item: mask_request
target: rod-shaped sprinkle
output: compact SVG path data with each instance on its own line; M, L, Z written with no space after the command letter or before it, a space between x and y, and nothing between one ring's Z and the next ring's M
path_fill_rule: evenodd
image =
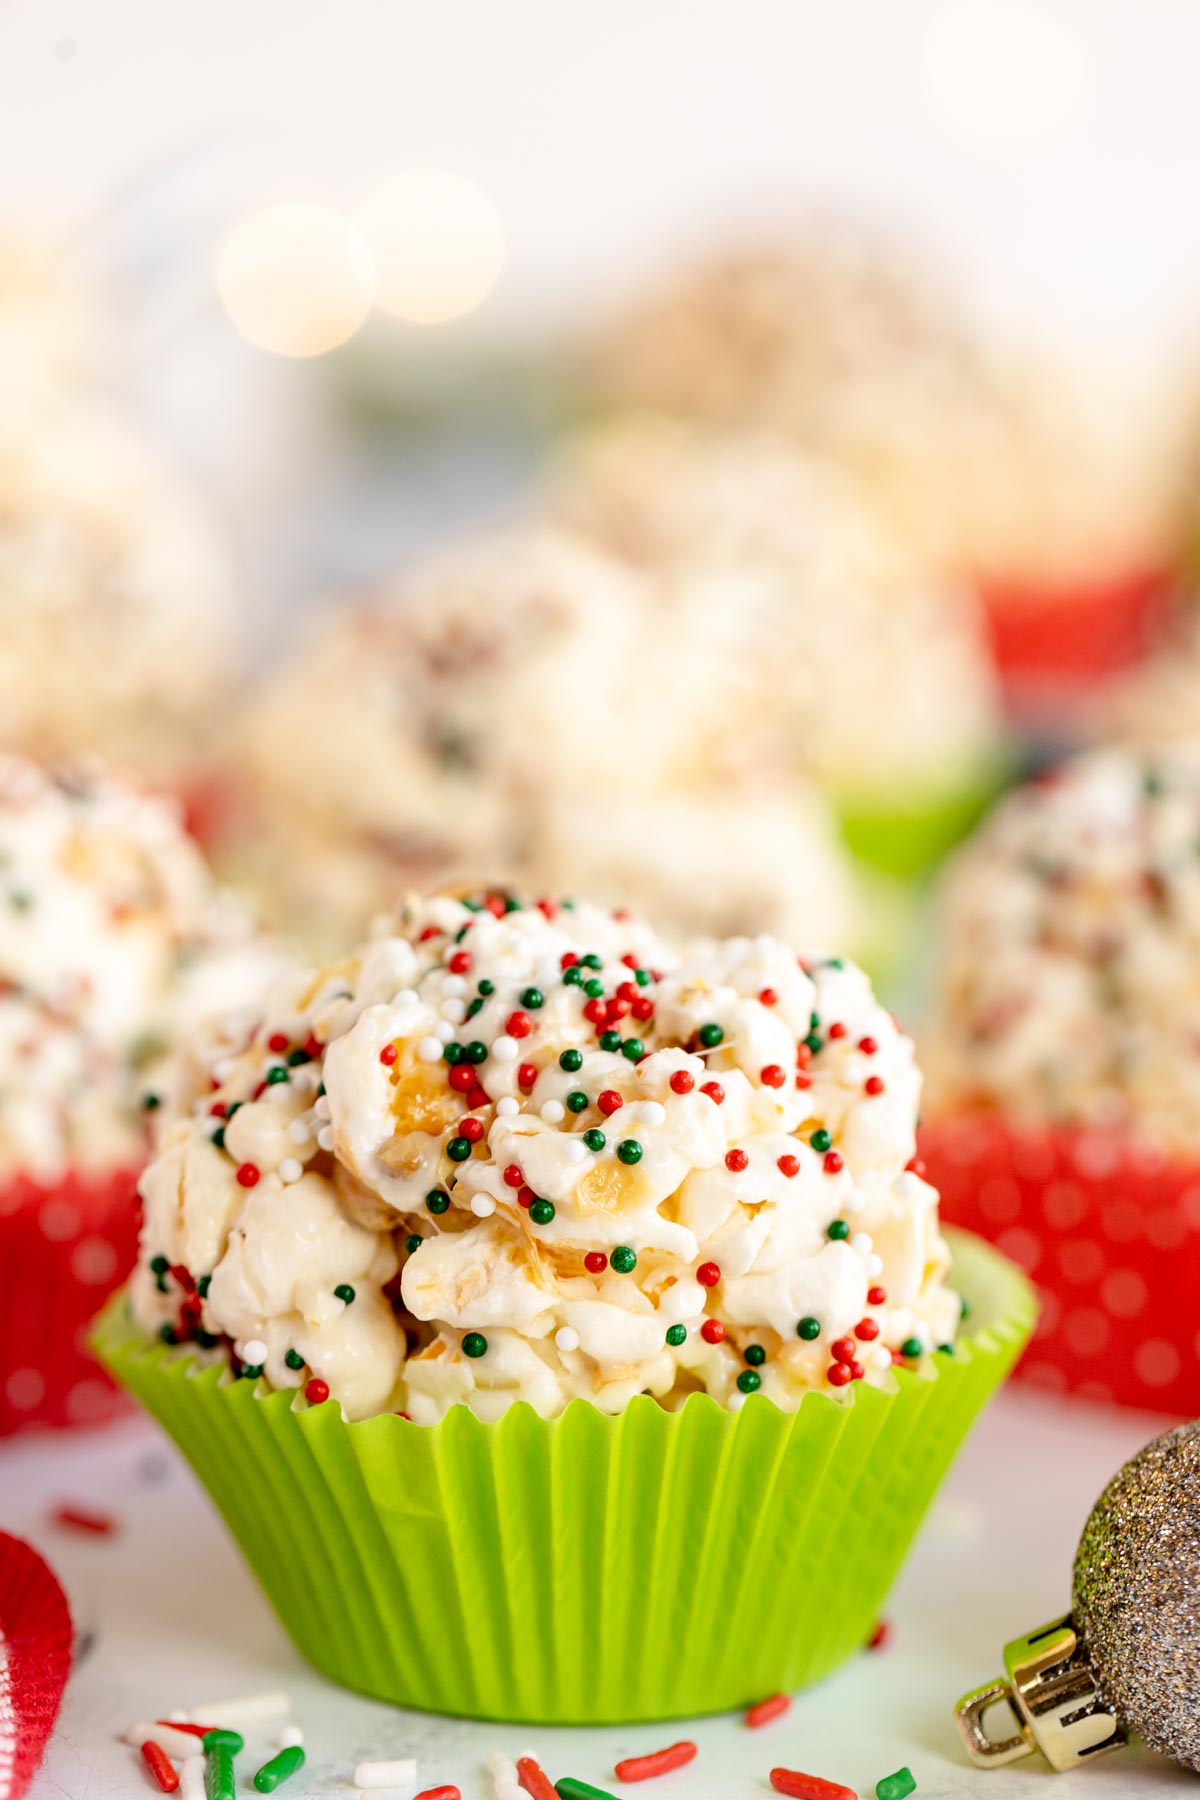
M682 1740L660 1750L639 1756L627 1758L616 1763L614 1772L617 1779L622 1782L634 1782L655 1777L684 1766L697 1756L697 1745L691 1740Z
M744 1722L749 1728L760 1728L787 1712L791 1704L790 1697L782 1692L767 1697L749 1708L746 1712Z
M555 1790L561 1800L614 1800L613 1796L606 1791L574 1778L564 1777L555 1783Z
M218 1742L206 1746L207 1800L236 1800L233 1756L228 1747Z
M818 1777L780 1767L771 1770L770 1778L772 1787L792 1800L860 1800L855 1791L841 1784L830 1782Z
M181 1783L179 1800L206 1800L205 1765L202 1759L197 1756L183 1763L180 1768Z
M253 1785L260 1793L269 1793L299 1770L305 1763L305 1753L302 1747L294 1745L282 1749L259 1769L253 1777Z
M140 1744L141 1753L160 1789L167 1793L173 1793L180 1786L180 1777L161 1745L151 1739Z
M206 1732L201 1740L206 1754L213 1748L219 1747L225 1749L234 1757L244 1749L244 1740L240 1733L227 1728L215 1727Z
M415 1759L409 1758L389 1761L369 1761L358 1764L354 1769L353 1784L359 1788L397 1788L413 1785L417 1775L417 1763Z
M521 1756L517 1761L518 1778L521 1785L533 1800L555 1800L555 1788L536 1759L531 1756Z
M875 1792L878 1800L904 1800L916 1790L917 1783L909 1768L904 1766L891 1774L881 1778L876 1785Z
M237 1725L260 1722L288 1715L290 1704L288 1696L281 1692L265 1692L259 1694L237 1697L214 1703L206 1703L187 1710L184 1716L189 1721L207 1721L216 1726Z

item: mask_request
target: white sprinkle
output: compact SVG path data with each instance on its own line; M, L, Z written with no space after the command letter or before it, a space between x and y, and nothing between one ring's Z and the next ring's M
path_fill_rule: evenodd
M481 1218L490 1217L496 1211L496 1201L489 1195L482 1192L472 1197L470 1204L470 1208L473 1214Z
M319 1149L328 1152L332 1152L334 1145L334 1134L331 1126L324 1126L318 1134L317 1141Z
M408 1005L416 1003L419 998L417 991L409 986L399 990L393 997L393 1004L400 1005Z
M245 1342L240 1354L243 1362L253 1366L265 1362L268 1352L266 1343L258 1339L252 1339Z
M284 1717L291 1711L288 1695L275 1691L238 1697L215 1703L206 1703L190 1709L184 1716L187 1722L202 1724L211 1723L215 1726L237 1725Z
M445 1020L441 1019L434 1026L434 1033L439 1039L442 1044L452 1041L455 1035L453 1027Z
M519 1045L514 1038L506 1034L501 1034L493 1040L490 1050L491 1057L499 1062L504 1063L515 1061L519 1053Z
M576 1350L579 1346L580 1340L578 1332L574 1328L565 1325L555 1332L555 1343L562 1352L570 1352Z
M543 1121L552 1124L559 1124L565 1117L565 1106L557 1100L549 1100L543 1104L540 1110L540 1116Z
M449 974L444 979L442 989L444 995L448 998L457 998L465 995L467 991L467 983L461 975Z
M501 1118L510 1118L518 1115L520 1111L519 1102L513 1096L504 1096L496 1102L495 1109L496 1115Z
M398 1788L414 1784L417 1777L417 1761L411 1758L388 1761L364 1762L354 1767L353 1784L360 1788Z
M417 1056L422 1062L433 1063L441 1059L443 1046L441 1040L436 1036L431 1035L421 1039L417 1047Z
M155 1741L176 1761L203 1755L203 1749L199 1739L186 1732L173 1730L169 1725L162 1725L153 1721L139 1721L130 1725L124 1734L124 1741L139 1749L145 1741Z
M662 1104L656 1101L647 1101L641 1103L638 1110L640 1122L649 1127L659 1127L666 1121L666 1109Z
M853 1188L848 1190L842 1201L842 1211L849 1213L855 1213L861 1211L866 1202L863 1194L858 1190Z
M293 1183L301 1179L304 1171L302 1162L295 1158L286 1158L280 1163L278 1172L282 1181L288 1184Z
M318 1118L328 1120L331 1116L331 1106L327 1095L321 1095L314 1102L313 1111Z
M440 1009L443 1020L448 1021L457 1026L462 1023L466 1015L466 1004L461 998L449 998L443 1002Z
M897 1177L894 1184L894 1192L900 1198L908 1200L915 1200L922 1191L923 1184L915 1172L905 1170Z
M179 1800L207 1800L206 1764L202 1754L181 1761L179 1770L180 1778ZM200 1740L193 1740L198 1744Z
M290 1724L281 1729L276 1740L279 1748L302 1747L304 1743L304 1732L298 1725Z
M884 1265L882 1257L875 1253L867 1257L866 1266L868 1274L873 1277L877 1277L883 1273Z
M564 1161L570 1164L579 1164L585 1161L589 1154L588 1149L580 1141L572 1139L563 1144L561 1153Z
M501 1752L495 1751L488 1758L488 1768L491 1778L493 1794L493 1800L522 1800L523 1791L520 1786L515 1763Z
M216 1060L213 1066L213 1073L219 1083L223 1083L235 1072L237 1065L236 1059L232 1057L223 1057Z
M867 1232L858 1232L853 1234L849 1240L850 1248L854 1250L861 1256L866 1257L870 1255L873 1249L873 1240Z

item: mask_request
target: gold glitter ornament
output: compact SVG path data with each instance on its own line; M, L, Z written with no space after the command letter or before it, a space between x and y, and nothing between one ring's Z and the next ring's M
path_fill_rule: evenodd
M1130 1733L1185 1767L1200 1771L1200 1421L1184 1424L1149 1443L1111 1479L1088 1519L1075 1557L1072 1613L1004 1647L1006 1675L963 1697L955 1712L969 1755L981 1766L999 1766L1039 1750L1057 1771L1074 1767L1123 1744ZM985 1714L1006 1702L1017 1729L1007 1737L993 1738L985 1727Z

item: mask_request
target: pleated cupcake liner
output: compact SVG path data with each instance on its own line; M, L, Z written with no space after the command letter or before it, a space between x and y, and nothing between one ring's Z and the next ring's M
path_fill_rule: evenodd
M0 1184L0 1436L31 1428L60 1428L102 1424L128 1408L128 1402L90 1353L87 1340L90 1324L100 1304L128 1275L136 1260L138 1207L135 1169L95 1176L69 1172L49 1184L21 1177Z
M648 1721L734 1708L821 1679L864 1644L915 1531L968 1428L1012 1365L1034 1322L1034 1297L1023 1276L976 1239L955 1239L955 1278L971 1302L970 1337L920 1371L898 1370L892 1392L859 1385L845 1404L815 1392L792 1414L755 1395L735 1414L698 1393L673 1413L643 1395L614 1418L579 1400L549 1423L521 1403L489 1425L460 1405L429 1429L390 1415L348 1424L332 1402L317 1406L146 1339L118 1294L98 1322L94 1340L101 1359L168 1431L198 1473L299 1650L333 1681L393 1704L468 1717L546 1724Z
M967 766L953 785L924 794L910 790L895 798L847 789L832 796L843 839L854 856L868 868L907 883L928 875L955 845L968 834L1012 776L1010 760L998 755Z
M940 1189L942 1218L985 1236L1029 1273L1038 1290L1041 1313L1037 1333L1018 1369L1019 1376L1060 1392L1190 1417L1200 1414L1200 1165L1167 1159L1117 1133L1090 1130L1016 1132L997 1119L968 1117L927 1123L919 1138L930 1181Z

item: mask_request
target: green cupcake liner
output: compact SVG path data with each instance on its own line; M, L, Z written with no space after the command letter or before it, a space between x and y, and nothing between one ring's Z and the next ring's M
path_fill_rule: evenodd
M927 796L902 795L875 798L847 791L833 798L843 839L855 857L870 867L907 882L929 874L954 846L967 835L1012 777L1012 765L1002 758L967 771L961 782Z
M460 1406L429 1429L391 1415L349 1424L331 1402L317 1406L201 1364L191 1352L146 1341L118 1294L97 1322L94 1343L101 1360L165 1427L202 1479L299 1650L330 1679L391 1704L471 1717L544 1724L648 1721L734 1708L820 1679L863 1645L930 1500L977 1414L1009 1370L1033 1327L1035 1300L1023 1275L977 1239L954 1233L955 1280L971 1305L971 1335L920 1371L897 1370L894 1392L859 1386L848 1403L814 1392L792 1414L755 1395L735 1414L696 1394L675 1414L642 1396L613 1418L578 1400L549 1424L521 1404L490 1425Z

